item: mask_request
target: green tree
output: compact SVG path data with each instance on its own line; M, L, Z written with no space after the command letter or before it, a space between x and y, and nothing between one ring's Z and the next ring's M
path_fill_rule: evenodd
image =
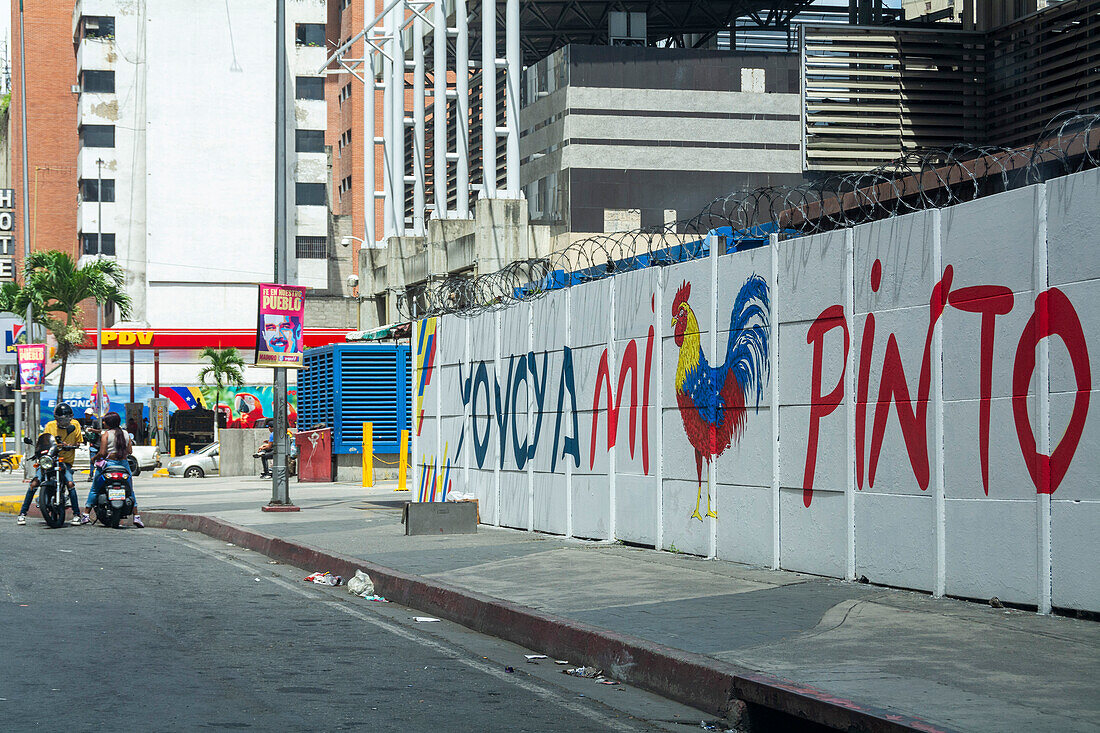
M91 299L101 305L113 305L122 319L130 318L131 298L123 291L124 271L118 263L109 259L92 260L80 268L69 254L57 250L35 251L27 258L24 270L24 283L17 304L24 312L29 304L35 308L35 320L43 324L55 339L57 346L56 355L61 361L57 401L63 401L68 358L78 351L85 338L85 331L80 322L83 312L82 303Z
M210 362L199 371L198 377L201 384L208 385L207 379L211 380L215 389L214 401L214 440L218 440L218 429L217 406L226 387L231 385L237 387L242 386L244 381L244 372L245 362L236 348L217 349L208 346L204 348L200 354L200 359Z

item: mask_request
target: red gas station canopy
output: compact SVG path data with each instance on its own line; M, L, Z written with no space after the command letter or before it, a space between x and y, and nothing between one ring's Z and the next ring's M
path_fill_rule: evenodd
M208 346L220 349L234 347L241 350L255 349L257 332L253 329L159 329L104 329L102 343L104 349L131 350L175 349L180 350L193 349L198 350ZM305 348L345 342L347 334L355 329L313 328L304 328L303 333ZM82 348L96 348L96 331L89 330Z

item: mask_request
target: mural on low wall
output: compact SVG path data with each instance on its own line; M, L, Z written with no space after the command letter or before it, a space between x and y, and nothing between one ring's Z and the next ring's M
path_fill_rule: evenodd
M768 284L761 276L754 274L742 287L732 309L725 358L720 364L711 367L702 349L698 321L689 303L691 284L685 281L677 291L672 304L672 326L679 353L673 381L677 404L688 440L694 450L698 485L696 506L690 517L702 521L699 506L703 485L703 464L705 460L709 478L710 464L739 438L744 429L749 403L758 408L768 372L769 320ZM708 488L706 516L716 517Z
M456 490L479 497L482 522L595 539L616 539L761 565L969 597L1100 610L1100 574L1093 559L1100 551L1100 486L1095 482L1100 426L1090 414L1093 386L1090 354L1100 348L1100 263L1095 232L1100 231L1100 172L1090 171L943 209L921 212L733 254L625 273L492 311L420 322L426 352L417 358L418 444L421 495L430 501Z

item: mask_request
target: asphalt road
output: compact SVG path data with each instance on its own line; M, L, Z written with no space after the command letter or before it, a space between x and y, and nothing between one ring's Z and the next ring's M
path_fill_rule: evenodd
M551 731L697 731L706 715L641 691L567 676L550 660L527 664L521 648L447 622L417 623L412 609L353 598L342 588L326 588L302 582L303 571L194 533L90 527L49 529L37 518L18 528L11 516L0 516L0 731L192 730Z

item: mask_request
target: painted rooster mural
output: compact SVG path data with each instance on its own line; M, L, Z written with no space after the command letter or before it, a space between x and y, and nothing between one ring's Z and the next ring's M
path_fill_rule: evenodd
M697 503L691 517L702 520L699 510L701 500L704 459L709 473L710 464L742 435L749 403L758 408L768 374L769 322L769 289L765 280L754 273L741 287L731 313L727 347L724 361L712 367L702 350L699 323L689 303L691 284L685 281L678 290L672 304L672 325L679 354L674 383L678 407L687 437L695 452L698 482ZM709 490L706 516L716 517Z

